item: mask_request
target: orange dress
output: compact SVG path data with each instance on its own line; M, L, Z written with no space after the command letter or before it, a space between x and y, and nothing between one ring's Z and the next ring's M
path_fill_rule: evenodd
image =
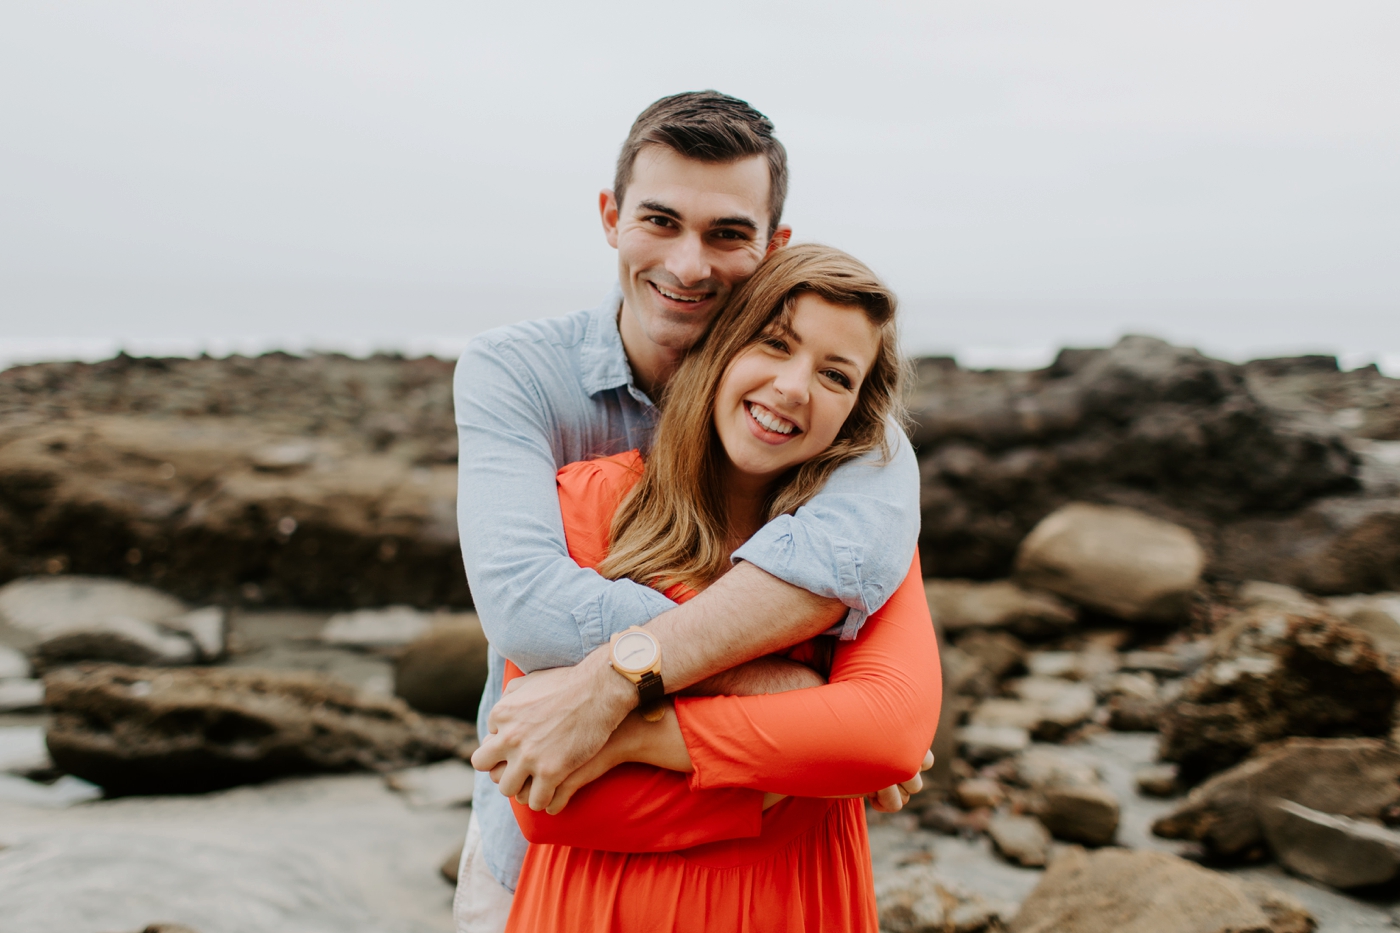
M639 764L624 764L578 791L563 812L553 816L512 803L528 847L508 924L507 933L654 933L719 930L758 933L835 930L875 932L878 928L863 799L823 799L867 793L911 777L933 740L941 699L940 664L916 555L907 578L879 612L872 614L856 640L837 643L828 686L757 697L677 698L676 712L695 770L689 775ZM642 459L635 452L568 465L557 474L568 552L581 566L594 567L606 556L611 515L642 472ZM764 791L790 795L763 812ZM675 588L666 594L681 602L695 593ZM508 663L507 680L520 673Z

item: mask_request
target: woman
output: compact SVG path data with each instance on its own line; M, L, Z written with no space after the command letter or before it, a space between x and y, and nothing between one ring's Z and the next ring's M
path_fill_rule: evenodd
M770 695L678 698L654 724L632 713L595 760L565 781L546 814L516 802L516 815L531 846L523 867L508 931L877 930L862 796L910 780L923 764L936 727L941 691L936 645L916 558L905 582L853 641L793 646L786 661L830 669L828 685ZM794 511L813 496L839 464L885 446L887 422L898 411L903 371L896 341L893 296L864 265L835 249L807 244L776 252L740 290L669 384L653 448L644 466L637 452L567 466L558 474L561 505L571 557L608 577L644 581L682 602L724 573L734 550L771 518Z

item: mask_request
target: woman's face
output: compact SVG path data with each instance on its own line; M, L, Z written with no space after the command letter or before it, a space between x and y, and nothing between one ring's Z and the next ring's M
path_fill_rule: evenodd
M879 331L860 308L831 304L808 292L796 298L786 330L775 322L758 342L742 351L728 368L720 383L715 411L715 428L731 463L740 474L760 480L772 480L790 468L811 459L830 446L855 405L863 381L874 362L880 346Z

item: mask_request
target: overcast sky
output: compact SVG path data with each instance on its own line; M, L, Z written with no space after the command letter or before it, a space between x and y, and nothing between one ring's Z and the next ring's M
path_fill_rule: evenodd
M1234 358L1305 350L1343 353L1352 364L1376 357L1400 375L1400 5L1393 0L1318 2L871 2L538 3L36 2L0 3L0 358L141 348L235 349L239 347L449 348L491 325L594 305L614 278L615 257L600 234L595 205L632 118L657 96L710 86L745 98L773 119L792 159L788 220L798 235L846 248L882 272L903 298L905 341L911 352L958 352L965 361L1036 362L1057 345L1102 345L1127 332L1148 332Z

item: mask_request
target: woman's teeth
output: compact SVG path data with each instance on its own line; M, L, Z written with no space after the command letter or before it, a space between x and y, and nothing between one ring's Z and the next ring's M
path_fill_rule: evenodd
M668 298L673 300L691 303L696 303L702 301L705 296L695 297L689 297L676 294L652 283L659 293Z
M772 432L786 435L794 432L796 426L770 414L767 410L754 403L747 403L749 407L749 412L758 423L767 430Z

